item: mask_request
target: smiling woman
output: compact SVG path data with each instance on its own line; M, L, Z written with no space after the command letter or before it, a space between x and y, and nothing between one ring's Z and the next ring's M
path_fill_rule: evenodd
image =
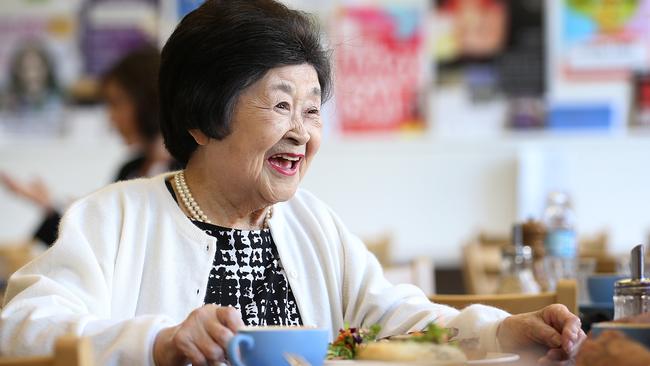
M358 327L381 326L380 338L423 329L431 322L458 329L459 338L478 338L481 350L528 346L538 342L552 348L550 355L557 360L570 355L581 337L579 320L564 307L555 305L534 313L511 316L498 309L475 305L461 311L429 302L421 290L409 285L391 285L383 276L381 266L325 203L298 187L320 146L322 125L320 109L330 90L329 53L321 47L318 30L308 16L272 0L209 0L182 20L163 49L160 76L161 124L166 147L185 169L151 178L115 183L74 203L64 217L56 243L46 253L14 274L10 279L0 320L0 354L48 354L56 337L71 332L91 338L98 364L153 364L160 365L211 364L224 360L227 344L242 326L305 325L329 328L333 337L346 323Z
M204 212L223 226L247 229L259 228L261 219L274 203L288 200L296 193L299 183L320 146L321 134L321 122L319 112L321 104L320 84L317 72L311 64L303 63L298 65L282 66L268 70L260 79L241 92L234 107L228 135L220 139L209 137L208 132L198 128L188 129L197 145L188 162L185 174L198 202L205 202ZM239 187L234 193L232 187Z

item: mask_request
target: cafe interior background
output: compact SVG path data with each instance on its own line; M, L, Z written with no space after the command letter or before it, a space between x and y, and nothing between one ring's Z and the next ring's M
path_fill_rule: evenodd
M330 205L343 221L373 249L395 281L415 282L430 292L460 293L478 291L468 280L471 271L498 277L512 225L529 219L543 221L548 194L561 191L570 197L581 257L592 259L591 273L601 266L620 271L632 246L650 242L650 49L650 1L494 0L331 1L293 0L286 4L317 14L333 56L335 71L334 97L324 106L324 143L302 185ZM41 178L62 207L110 182L117 168L131 154L111 128L96 92L96 77L127 52L148 43L161 46L180 18L202 1L193 0L3 0L0 4L0 95L12 94L11 71L15 53L26 43L38 45L51 61L46 70L54 81L46 107L19 110L0 102L0 170L26 182ZM8 250L28 241L42 214L37 208L0 187L0 274L6 278L13 268ZM29 246L30 255L44 248L36 244Z

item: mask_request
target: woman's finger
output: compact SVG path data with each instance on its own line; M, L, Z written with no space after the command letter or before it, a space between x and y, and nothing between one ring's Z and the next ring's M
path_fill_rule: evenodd
M571 354L575 346L578 342L582 332L580 319L568 310L566 306L559 304L555 304L546 307L541 311L540 315L543 321L561 334L561 343L562 347L566 353Z
M242 316L240 312L236 309L232 307L221 307L216 310L217 316L218 321L226 327L232 331L230 332L236 333L241 327L245 326L242 320Z
M209 331L209 326L212 324L219 324L214 319L199 317L201 321L200 323L193 323L192 336L193 344L199 351L205 359L208 364L212 364L216 362L225 360L225 353L222 347L212 336ZM222 328L225 327L218 325Z
M214 322L206 325L206 329L211 338L223 351L222 353L225 355L225 350L227 350L228 344L234 335L232 331L228 328L221 324Z
M178 350L190 361L192 365L205 365L207 361L203 354L195 344L194 338L189 335L186 331L182 330L174 335L173 343Z
M529 323L529 327L526 331L531 339L537 343L547 346L549 348L560 348L562 345L562 335L551 326L542 321L537 320L537 321Z
M547 359L555 362L564 361L569 359L569 356L563 349L559 348L554 348L549 350L545 356Z
M206 337L201 338L200 342L197 342L196 346L204 357L208 364L213 364L217 362L225 361L225 352L223 346L216 342L211 336L206 333Z
M566 325L571 324L580 323L579 318L568 310L566 306L559 304L554 304L546 307L541 310L541 316L545 323L550 325L555 328L558 332L562 332Z
M570 358L563 350L559 348L550 349L544 357L540 358L537 362L538 366L555 366L570 365L571 363Z

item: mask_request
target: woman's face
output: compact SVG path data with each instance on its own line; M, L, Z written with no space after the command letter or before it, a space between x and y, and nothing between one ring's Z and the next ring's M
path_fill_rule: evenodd
M24 55L19 66L18 74L24 85L25 90L28 94L37 95L45 91L48 87L47 82L48 72L46 63L40 54L35 50L29 49Z
M231 133L222 140L211 139L204 145L198 148L205 150L198 155L205 155L204 164L210 164L209 171L232 180L229 185L242 188L241 193L247 195L254 194L267 203L286 201L294 195L300 182L320 145L322 124L320 115L321 101L321 92L317 74L314 68L308 64L279 67L269 70L263 78L244 90L237 100L231 123Z
M108 79L104 85L104 97L106 101L108 109L109 117L113 126L117 129L126 144L130 146L140 143L140 136L137 129L135 105L128 94L120 84L114 80Z

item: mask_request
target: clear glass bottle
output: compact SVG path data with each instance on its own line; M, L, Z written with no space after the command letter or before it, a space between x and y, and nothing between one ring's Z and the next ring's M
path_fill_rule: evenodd
M577 272L577 259L578 251L576 233L574 228L575 222L575 215L571 205L569 197L566 193L560 192L551 192L548 197L547 204L544 214L544 223L546 227L545 249L546 253L545 261L546 273L548 277L548 282L549 290L554 290L559 279L572 279L576 278Z
M522 236L522 225L516 224L513 228L513 232L510 246L504 247L501 278L497 292L501 294L510 293L517 293L534 294L540 292L540 286L536 281L533 272L533 253L531 247L523 245Z

